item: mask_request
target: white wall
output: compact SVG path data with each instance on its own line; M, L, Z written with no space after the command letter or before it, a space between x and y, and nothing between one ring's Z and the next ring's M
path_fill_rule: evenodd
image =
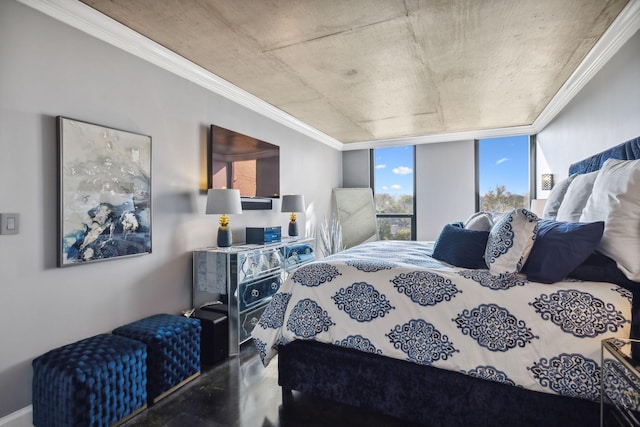
M542 173L550 172L554 174L557 181L567 176L570 164L630 139L640 136L640 31L631 38L545 129L538 134L538 176Z
M457 221L463 221L475 211L475 203L474 140L416 145L415 171L416 175L416 240L436 240L445 224ZM370 187L370 165L369 150L343 151L343 179L345 187Z
M418 145L416 149L416 190L417 240L436 240L445 224L457 221L463 221L475 212L475 175L474 140Z
M363 149L361 150L344 151L342 159L343 163L343 172L342 170L343 186L346 188L365 188L371 186L370 159L370 149Z
M206 181L206 146L208 126L212 123L269 141L281 147L281 193L304 193L308 210L298 216L304 229L314 229L317 221L329 213L331 188L341 186L341 153L98 40L13 1L3 0L0 4L0 212L18 212L21 216L21 234L0 237L0 418L31 404L32 359L48 350L98 333L108 332L119 325L159 312L177 313L191 305L192 249L214 245L218 216L204 216L205 196L200 184ZM152 136L153 253L142 256L64 268L56 268L57 176L55 116L60 115ZM235 240L244 240L244 226L288 225L288 215L280 213L278 203L273 211L254 211L230 217Z

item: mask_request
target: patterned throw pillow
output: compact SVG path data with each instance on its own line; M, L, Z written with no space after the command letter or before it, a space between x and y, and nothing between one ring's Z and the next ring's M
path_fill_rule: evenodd
M538 218L535 214L524 208L518 208L507 214L493 226L489 234L488 240L485 252L485 261L492 275L497 275L507 273L516 273L521 270L529 255L533 246L537 232L538 224Z

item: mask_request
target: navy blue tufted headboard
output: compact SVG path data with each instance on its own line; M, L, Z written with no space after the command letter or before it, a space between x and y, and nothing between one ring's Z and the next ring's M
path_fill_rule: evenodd
M625 160L633 160L640 159L640 137L637 137L611 148L575 163L571 164L569 168L569 175L578 173L580 174L592 172L600 169L606 160L610 158Z
M630 337L640 340L640 282L634 282L630 280L618 269L615 261L601 254L594 253L579 267L571 273L571 277L579 279L615 283L630 290L633 294L632 302L632 323ZM599 170L607 159L611 158L625 160L635 160L640 159L640 136L573 164L569 168L569 175L577 173L587 173ZM635 358L640 357L640 347L631 349Z

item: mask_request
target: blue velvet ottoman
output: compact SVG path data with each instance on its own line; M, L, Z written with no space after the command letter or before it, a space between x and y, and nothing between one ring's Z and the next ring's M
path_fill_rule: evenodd
M200 339L201 325L199 320L177 315L165 314L157 314L116 328L112 333L118 335L137 340L147 345L147 390L148 404L151 405L200 375Z
M41 427L55 427L88 426L105 427L120 424L146 408L147 397L146 384L146 363L147 353L145 344L120 336L101 334L50 351L33 360L32 365L34 370L32 383L33 425Z

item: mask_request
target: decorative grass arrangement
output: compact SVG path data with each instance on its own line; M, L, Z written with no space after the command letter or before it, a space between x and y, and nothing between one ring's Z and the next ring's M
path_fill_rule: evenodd
M330 221L325 217L320 226L320 233L321 251L325 257L332 254L340 252L344 249L342 242L342 230L336 214L334 213Z

